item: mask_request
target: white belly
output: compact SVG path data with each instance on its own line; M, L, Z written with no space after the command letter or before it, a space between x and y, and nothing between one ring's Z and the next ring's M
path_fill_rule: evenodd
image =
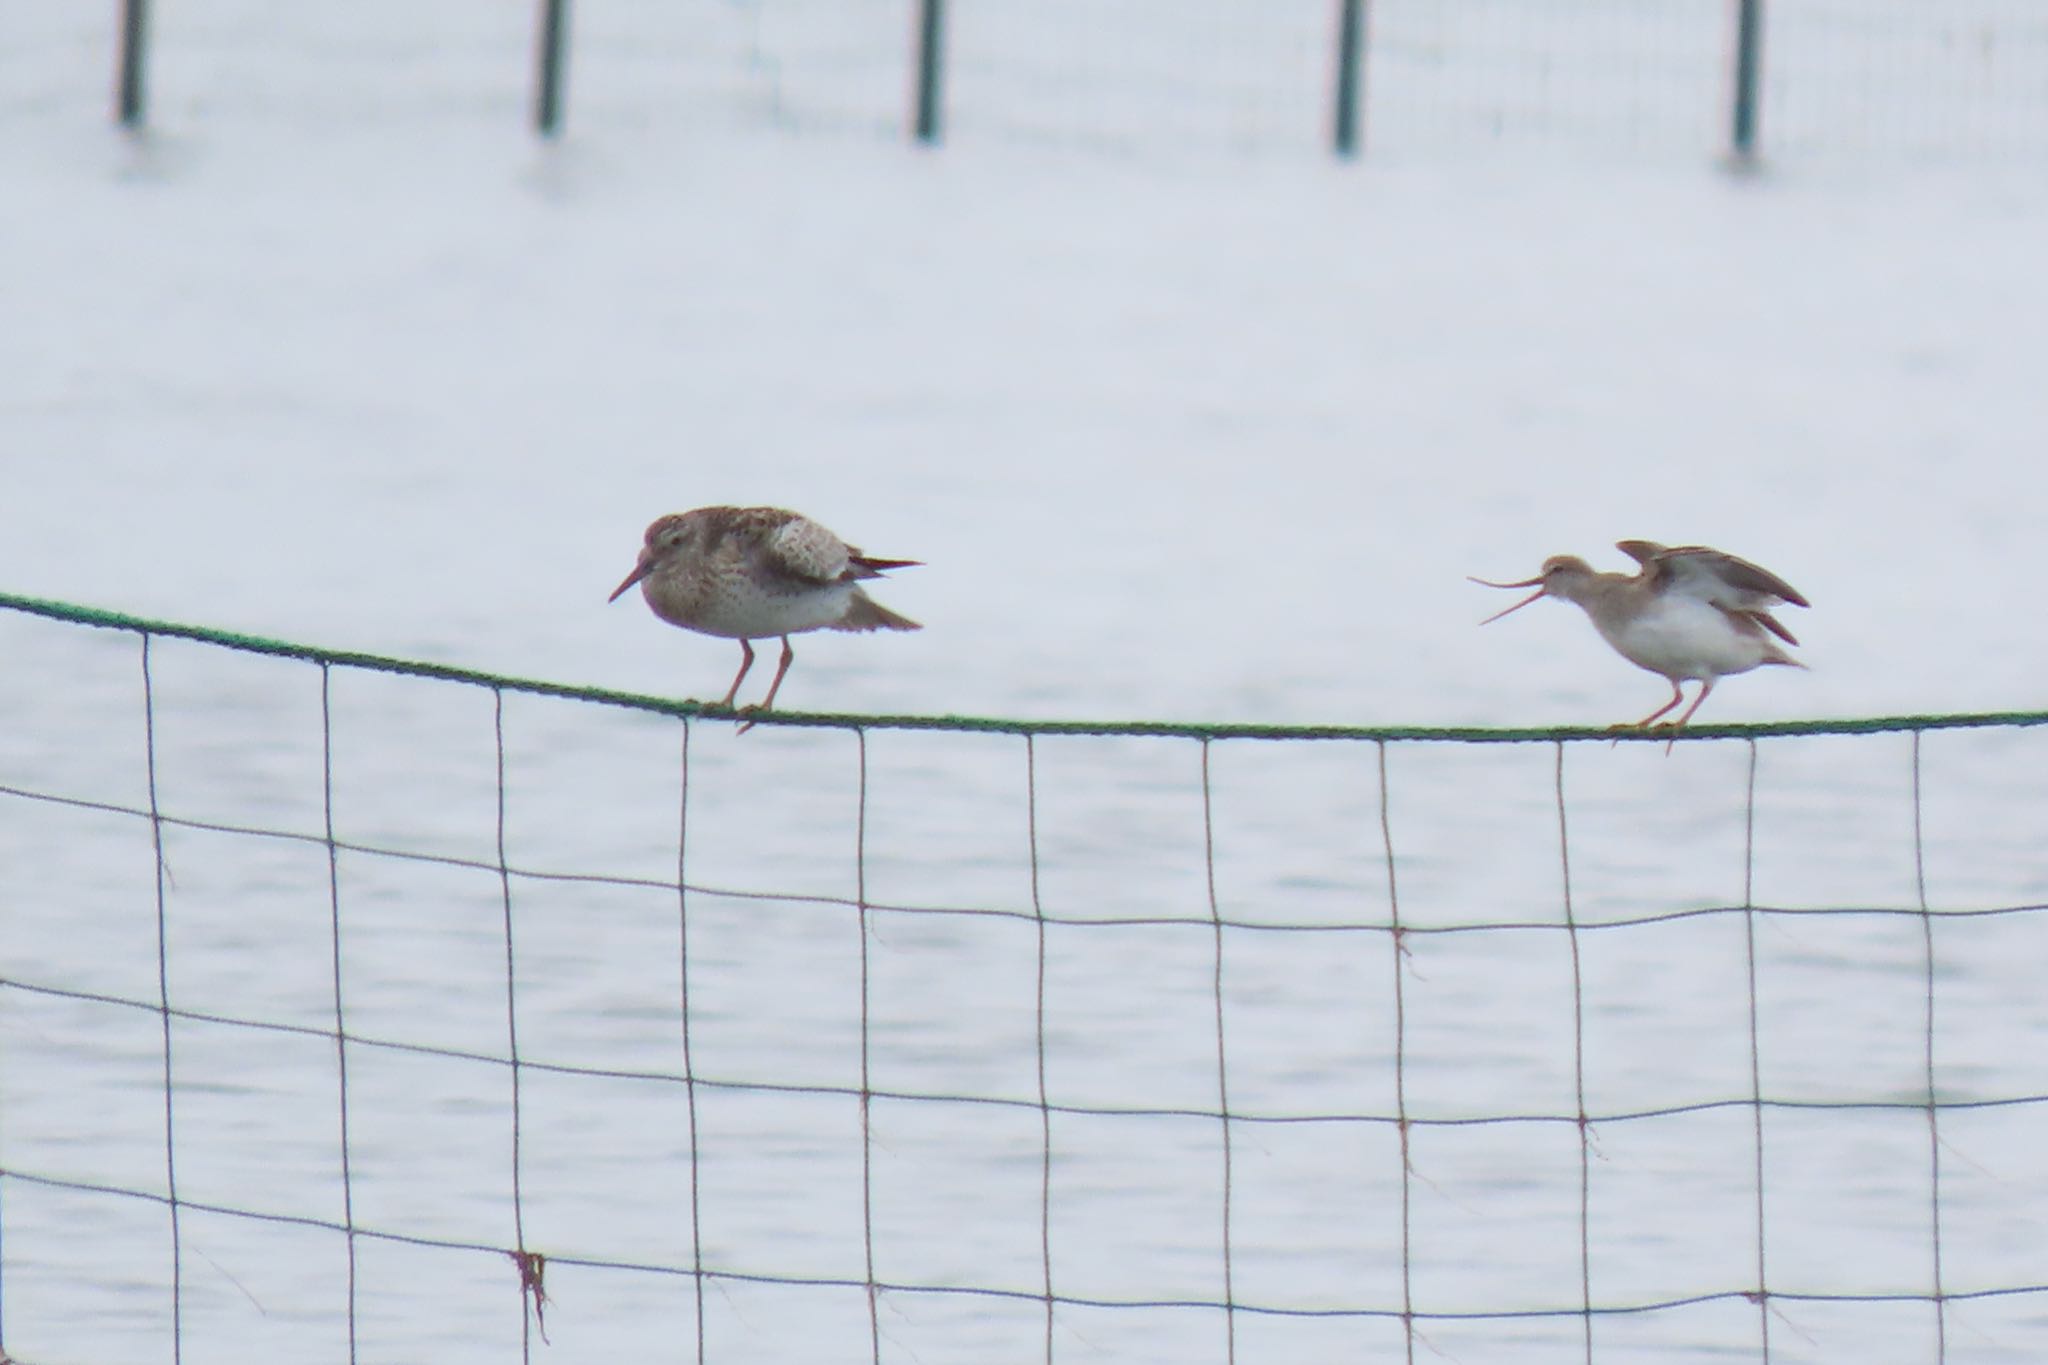
M856 588L851 584L837 583L805 587L793 592L760 591L742 578L730 577L694 583L684 592L650 577L642 583L643 596L655 614L670 622L709 635L726 638L755 639L794 634L831 626L844 618Z
M1644 669L1672 679L1705 680L1748 671L1762 663L1768 652L1763 637L1704 600L1677 595L1666 595L1655 600L1649 610L1621 622L1594 621L1603 636L1623 656Z

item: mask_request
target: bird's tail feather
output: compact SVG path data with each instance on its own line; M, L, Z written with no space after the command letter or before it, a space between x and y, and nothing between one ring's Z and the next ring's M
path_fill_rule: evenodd
M852 576L859 579L878 577L886 571L906 567L918 567L922 565L922 561L895 560L855 554L848 556Z
M869 631L878 629L915 630L923 628L919 623L881 606L863 592L855 589L846 614L831 628L848 631Z

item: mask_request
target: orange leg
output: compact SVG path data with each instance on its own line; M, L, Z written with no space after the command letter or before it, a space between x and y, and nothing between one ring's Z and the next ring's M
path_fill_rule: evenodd
M778 668L764 701L759 706L763 710L771 709L782 681L790 667L794 657L793 648L790 643L789 637L785 635L781 638L783 647Z
M1667 741L1666 752L1669 756L1675 745L1675 732L1685 726L1713 688L1713 679L1702 680L1701 688L1690 706L1676 721L1664 726L1656 727L1674 734L1674 738Z
M1640 729L1649 727L1651 723L1680 705L1684 700L1681 686L1676 680L1672 680L1673 692L1672 698L1662 706L1637 722L1615 728Z
M782 636L783 648L777 671L766 696L760 704L741 708L749 715L771 709L780 685L795 657L788 636ZM743 734L755 723L750 719L740 725L734 733Z
M1682 728L1699 708L1714 687L1714 680L1710 678L1702 681L1701 689L1690 706L1673 725L1672 728Z
M740 641L743 651L743 661L727 693L718 705L729 710L732 706L741 683L754 663L755 655L750 642L744 638Z

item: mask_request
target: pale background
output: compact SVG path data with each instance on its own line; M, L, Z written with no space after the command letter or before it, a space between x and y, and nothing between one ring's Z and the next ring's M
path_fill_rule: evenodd
M2048 201L2047 45L2034 5L1775 6L1760 174L1720 164L1726 9L1712 4L1377 5L1364 161L1323 155L1327 5L956 5L948 146L906 145L908 5L780 0L578 6L567 139L542 147L523 131L531 10L478 0L287 7L191 0L159 8L147 135L108 129L112 6L0 6L0 587L339 647L668 695L717 696L738 652L605 601L655 514L723 500L794 505L877 554L926 560L875 590L925 632L802 639L784 704L847 711L1360 724L1608 723L1646 713L1665 693L1553 603L1475 629L1503 601L1463 576L1523 577L1556 551L1620 568L1616 538L1713 543L1769 565L1816 604L1787 614L1813 667L1730 679L1703 719L1788 719L2038 708ZM1025 1104L877 1103L872 1151L878 1277L1039 1292L1034 930L1028 921L878 913L869 939L874 1086ZM689 881L775 899L693 898L693 1046L700 1075L770 1085L858 1086L858 936L855 896L855 740L705 724L693 732ZM1411 1277L1418 1310L1508 1314L1579 1306L1578 1133L1568 1121L1415 1130ZM1386 1124L1240 1124L1233 1134L1235 1298L1266 1307L1399 1309L1401 1164ZM1214 1120L1064 1115L1054 1121L1053 1283L1079 1299L1220 1299L1221 1152ZM1925 944L1918 919L1859 916L1757 924L1762 1091L1801 1103L1925 1099ZM1433 1118L1574 1112L1569 941L1533 929L1412 938L1405 982L1408 1112ZM1267 1116L1392 1113L1392 956L1386 934L1230 931L1224 977L1233 1109ZM1925 1112L1845 1108L1767 1113L1767 1278L1777 1292L1927 1294L1933 1285ZM1743 920L1709 916L1582 935L1588 1111L1613 1115L1750 1094ZM1620 1306L1755 1287L1752 1116L1735 1107L1594 1125L1591 1298ZM1072 1105L1215 1106L1214 939L1200 926L1049 930L1047 1086ZM11 1172L162 1191L161 1025L152 1013L0 987L0 1166ZM527 1244L560 1256L689 1267L687 1135L676 1086L527 1073L522 1163ZM1746 748L1725 743L1568 750L1574 912L1597 921L1743 903ZM1245 921L1387 923L1375 749L1221 744L1212 752L1218 906ZM737 1273L861 1280L861 1129L846 1095L702 1091L704 1262ZM674 893L515 880L522 1057L591 1067L679 1070ZM350 1028L374 1037L503 1053L505 948L496 874L344 854L340 887ZM171 828L171 1001L234 1018L333 1025L325 849ZM1040 900L1055 916L1208 915L1196 744L1062 740L1039 745ZM1395 746L1387 762L1404 922L1561 919L1552 749ZM160 1204L0 1182L0 1328L33 1365L170 1358L168 1218ZM181 1196L339 1221L333 1044L184 1022L174 1031ZM146 820L0 796L0 978L155 1001L155 891ZM383 1231L511 1245L509 1089L503 1067L351 1049L355 1218ZM518 697L506 703L508 858L520 868L673 877L679 726ZM176 817L321 832L318 672L166 642L156 650L160 799ZM866 896L889 904L1031 911L1021 740L870 735ZM335 824L343 839L492 862L496 835L491 699L466 688L335 675ZM1911 740L1901 735L1761 745L1752 883L1758 905L1917 908ZM146 807L134 639L0 615L0 784ZM187 1214L183 1360L327 1361L345 1352L345 1263L335 1234ZM1923 872L1935 910L2043 905L2044 743L2032 730L1926 739ZM2043 1096L2038 915L1938 924L1937 1076L1945 1098ZM1944 1114L1943 1285L1952 1292L2048 1284L2039 1103ZM519 1297L500 1258L363 1243L360 1358L502 1361L518 1348ZM695 1305L687 1278L557 1266L546 1359L694 1359ZM868 1359L863 1292L718 1280L705 1291L710 1356L758 1361ZM1042 1309L1027 1301L887 1294L882 1355L924 1361L1042 1359ZM1933 1359L1933 1311L1914 1302L1779 1304L1772 1360ZM1215 1310L1062 1308L1053 1346L1063 1360L1221 1360ZM1739 1298L1596 1323L1603 1360L1755 1359L1759 1314ZM1311 1361L1398 1353L1399 1321L1238 1316L1239 1359ZM1576 1318L1425 1323L1418 1356L1581 1359ZM1950 1308L1949 1360L2038 1360L2043 1298L2029 1293Z

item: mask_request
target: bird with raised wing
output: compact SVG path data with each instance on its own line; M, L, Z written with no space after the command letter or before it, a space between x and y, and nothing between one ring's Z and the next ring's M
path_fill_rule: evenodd
M742 663L719 706L730 708L755 658L752 639L781 637L781 660L764 701L747 711L769 710L793 659L790 635L820 629L852 631L921 629L920 624L876 604L858 583L920 562L869 557L812 520L782 508L714 506L661 517L648 526L635 568L609 596L614 601L637 583L652 613L668 623L715 637L738 639L743 649Z
M1559 597L1583 608L1605 641L1627 660L1670 681L1673 697L1642 720L1618 728L1647 728L1684 702L1682 681L1695 680L1702 684L1690 705L1668 728L1683 728L1722 677L1769 665L1805 667L1778 646L1799 642L1770 612L1781 605L1809 606L1808 600L1777 575L1743 559L1703 546L1668 547L1647 540L1623 540L1616 546L1641 565L1636 575L1596 571L1580 557L1559 554L1546 560L1535 578L1513 582L1473 581L1496 589L1534 587L1538 591L1481 622L1491 623L1545 596Z

